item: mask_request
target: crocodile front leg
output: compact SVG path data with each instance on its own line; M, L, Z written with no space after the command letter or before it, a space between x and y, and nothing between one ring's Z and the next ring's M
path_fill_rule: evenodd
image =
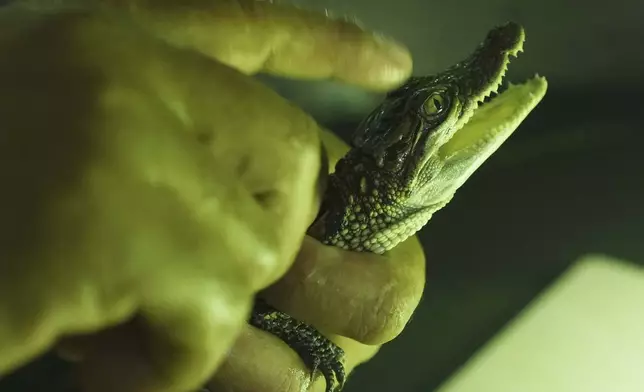
M338 392L342 390L345 380L344 357L344 351L324 336L313 327L297 320L291 316L274 308L261 299L257 299L249 321L250 325L270 333L283 341L296 352L310 371L312 379L316 371L320 371L326 380L326 392Z

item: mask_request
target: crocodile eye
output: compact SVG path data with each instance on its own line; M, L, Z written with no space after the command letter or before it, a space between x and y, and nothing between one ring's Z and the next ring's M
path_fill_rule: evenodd
M423 107L426 114L431 115L435 115L441 113L444 109L445 106L443 97L439 94L433 94L427 98L424 103Z

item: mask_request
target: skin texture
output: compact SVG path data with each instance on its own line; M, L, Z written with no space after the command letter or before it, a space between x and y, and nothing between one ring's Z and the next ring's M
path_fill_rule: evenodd
M360 276L361 258L306 239L293 268L289 269L319 205L317 180L320 167L320 129L312 119L246 75L261 71L301 78L332 78L378 90L395 87L411 72L411 61L405 49L344 21L331 21L320 15L267 3L220 1L99 3L91 12L39 12L11 7L0 11L0 83L8 93L0 94L0 109L4 127L0 144L3 213L0 282L0 374L9 372L60 341L61 351L79 362L79 375L85 391L181 392L197 388L219 365L223 388L262 383L261 391L283 391L284 385L300 390L306 371L283 343L245 324L254 293L286 275L268 290L283 300L296 291L306 292L311 304L285 302L282 309L311 321L346 349L350 364L368 359L377 350L334 334L343 334L369 344L380 344L396 335L415 307L422 290L423 258L417 242L409 242L415 263L390 263L379 278L405 288L404 277L415 276L413 295L401 289L400 302L382 305L400 309L398 317L362 317L378 300L379 281L362 280L364 294L348 307L343 301L356 287L344 287L341 259ZM289 373L257 368L257 352L272 358L283 358ZM337 282L337 296L312 280L297 285L297 278L319 274ZM335 301L355 316L349 325L333 325Z

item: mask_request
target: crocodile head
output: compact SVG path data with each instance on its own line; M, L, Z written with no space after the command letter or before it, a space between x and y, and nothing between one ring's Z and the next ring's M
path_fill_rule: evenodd
M491 30L485 39L467 59L436 75L412 78L400 88L388 94L387 98L359 126L353 138L351 151L337 164L333 180L336 191L335 200L326 204L333 210L333 203L343 207L327 215L325 231L329 243L348 244L348 249L369 250L381 253L413 234L423 226L435 211L444 206L456 191L470 176L513 132L545 95L547 83L544 78L536 76L522 84L509 86L503 92L499 90L510 59L522 51L525 34L523 28L515 23L508 23ZM364 231L352 234L351 227L366 219L368 236ZM355 218L357 211L371 211L369 215ZM378 240L375 233L385 235Z

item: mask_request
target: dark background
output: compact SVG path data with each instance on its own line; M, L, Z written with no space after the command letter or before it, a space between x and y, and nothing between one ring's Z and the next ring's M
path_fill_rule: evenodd
M307 0L298 4L357 16L365 25L393 36L410 47L415 59L415 75L435 73L466 56L493 26L510 19L524 24L527 34L525 53L511 63L509 77L516 82L537 72L548 77L550 87L546 97L513 137L470 179L445 209L440 211L420 233L428 258L428 282L423 300L409 326L398 339L385 346L374 360L356 370L345 391L431 391L440 384L579 256L596 251L644 264L644 97L644 2L631 1L509 0L395 0ZM323 123L346 138L358 121L383 97L334 83L288 82L264 78L282 94L304 107ZM0 392L31 391L55 392L50 383L59 377L65 366L51 358L44 358L0 382Z

